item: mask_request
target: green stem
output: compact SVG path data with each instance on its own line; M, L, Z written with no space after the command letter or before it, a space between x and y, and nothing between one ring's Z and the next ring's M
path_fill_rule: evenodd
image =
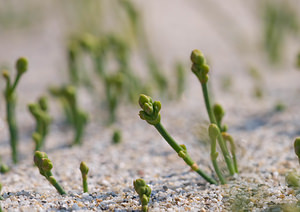
M222 174L221 169L220 171L219 167L217 163L217 160L216 159L212 159L213 166L219 179L221 183L222 185L223 183L223 185L227 183L225 179Z
M14 83L10 89L11 93L13 93L14 92L17 85L20 79L21 75L19 74L17 74L16 78Z
M153 126L158 130L158 131L161 135L167 142L178 154L182 151L184 151L184 149L179 145L177 143L169 134L162 125L163 124L159 123ZM183 157L183 159L186 163L188 165L201 176L207 181L212 184L217 184L217 182L209 176L198 167L194 168L195 162L189 157L191 156L186 155L186 157Z
M219 144L223 155L229 171L230 175L234 175L235 172L231 158L229 154L228 149L222 137L223 136L218 136L218 142ZM206 109L209 116L210 122L214 124L217 124L216 120L211 108L209 96L208 92L207 85L206 83L201 83L201 85L203 93ZM223 131L221 130L223 129L219 128L220 131Z
M16 164L18 161L17 148L18 136L18 132L16 124L15 109L15 101L13 96L13 93L10 94L12 95L7 96L6 101L7 120L8 121L10 136L10 141L12 152L12 158L14 163Z
M235 174L235 170L233 165L232 160L229 153L226 145L222 137L223 136L218 136L217 139L221 150L223 155L229 171L230 175L234 175Z
M218 177L221 183L222 184L226 184L226 180L225 180L221 171L219 168L217 161L218 154L216 150L216 137L211 137L211 158L213 165L213 166Z
M238 165L236 156L235 151L236 148L235 145L233 138L227 133L225 133L223 138L224 140L229 142L230 146L230 149L232 157L234 169L237 174L238 172Z
M62 187L61 187L59 183L55 182L56 183L52 183L50 182L56 189L61 195L67 194L66 193Z
M216 121L215 117L212 111L210 101L208 92L207 85L206 83L201 83L201 85L203 93L206 109L209 117L210 122L214 124L217 124ZM221 129L220 130L221 132Z
M83 189L84 193L87 193L88 191L87 175L82 175Z

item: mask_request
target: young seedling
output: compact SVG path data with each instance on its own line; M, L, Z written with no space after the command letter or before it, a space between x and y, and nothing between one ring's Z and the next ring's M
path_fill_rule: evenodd
M35 151L40 150L44 145L45 139L47 135L49 130L49 126L51 123L51 118L47 111L48 110L48 106L46 97L41 97L37 103L28 104L28 108L31 114L32 114L36 121L36 129L34 133L33 132L32 137L35 142Z
M84 131L84 129L87 123L88 119L88 114L82 110L78 108L77 98L76 91L75 87L71 86L64 86L66 87L58 88L50 88L50 90L51 94L57 97L59 97L63 105L66 115L67 118L73 127L74 129L74 136L73 145L78 145L82 144L82 138Z
M113 133L112 140L113 144L119 144L122 140L122 135L121 131L116 129Z
M219 129L217 125L213 124L210 124L208 129L210 140L211 138L211 158L213 165L213 166L218 177L221 183L222 184L226 184L226 181L220 169L219 168L217 161L218 153L216 149L217 147L217 138L222 135L221 134Z
M218 125L216 118L211 107L209 95L207 87L207 83L209 78L208 74L210 69L202 52L198 50L193 50L191 55L192 67L193 68L191 68L193 72L197 77L201 84L204 99L206 108L209 118L211 124L215 124ZM233 163L231 158L226 144L222 137L223 136L218 136L217 139L223 155L229 171L230 175L234 175L236 173L234 167ZM219 130L222 131L221 127Z
M140 199L142 206L142 210L140 211L147 212L148 210L148 204L150 200L151 193L151 189L146 183L143 179L138 179L133 182L133 183L135 191L137 192L140 198Z
M217 184L217 182L198 167L198 166L192 159L189 155L185 146L186 145L179 145L169 134L166 130L161 123L161 118L160 114L161 104L159 101L153 101L151 97L141 94L139 100L139 104L142 109L139 113L140 118L148 123L156 128L161 135L173 149L177 152L178 156L182 158L185 162L185 163L191 167L191 169L198 173L201 176L207 181L212 184Z
M8 72L4 71L2 74L6 81L6 87L4 93L5 98L6 102L6 113L9 131L10 137L10 143L12 151L12 158L15 165L18 161L18 152L17 148L18 144L18 130L16 120L15 107L16 109L16 88L22 75L27 71L27 68L28 64L26 59L24 58L19 58L16 63L17 74L15 79L13 83Z
M86 193L88 192L88 189L87 176L89 169L86 163L85 162L81 162L80 165L80 169L82 176L83 188L83 192Z
M66 193L64 190L56 180L53 175L51 171L51 170L53 167L51 160L50 160L45 152L36 151L34 155L34 162L35 164L39 169L40 174L44 176L56 189L61 195L66 194Z

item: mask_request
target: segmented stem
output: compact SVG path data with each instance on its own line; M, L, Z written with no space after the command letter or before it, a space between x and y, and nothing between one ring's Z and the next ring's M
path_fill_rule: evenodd
M177 143L169 134L165 129L161 123L159 123L153 126L158 130L158 131L161 135L167 142L179 155L179 156L183 158L183 159L186 163L188 165L202 177L207 181L212 184L217 184L217 182L203 171L202 171L190 157L188 154L185 154L185 156L182 156L179 154L185 152L185 149L181 146L177 144Z

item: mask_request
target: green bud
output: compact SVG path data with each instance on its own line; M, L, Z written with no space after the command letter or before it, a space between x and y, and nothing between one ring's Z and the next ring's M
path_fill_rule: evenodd
M225 114L225 112L220 104L215 104L213 107L213 112L215 116L217 122L220 123L221 123L223 118Z
M139 104L143 110L139 112L139 115L141 119L145 120L150 124L155 125L159 123L160 123L160 115L161 103L157 101L153 102L151 98L151 97L141 94L139 100Z
M152 103L152 98L143 94L140 94L139 100L139 104L141 108L143 108L145 103L150 103L148 102Z
M10 77L10 75L8 71L6 70L5 69L2 73L2 76L8 81Z
M82 161L80 164L80 170L82 174L83 175L87 175L89 171L89 169L86 163Z
M34 161L35 165L39 167L41 163L43 158L48 158L47 154L45 152L35 151L34 157Z
M203 53L199 50L196 49L192 51L191 56L191 61L196 64L201 65L206 63Z
M146 186L146 182L142 179L138 179L134 181L134 187L137 188L141 187Z
M27 68L28 64L27 59L22 57L23 58L19 58L16 63L16 68L19 75L20 75L26 72L27 70Z
M208 131L209 133L209 137L214 140L216 140L219 135L220 135L220 131L217 125L215 124L210 124L209 127Z
M40 168L44 171L50 171L53 167L53 165L50 159L46 158L43 158L42 161Z

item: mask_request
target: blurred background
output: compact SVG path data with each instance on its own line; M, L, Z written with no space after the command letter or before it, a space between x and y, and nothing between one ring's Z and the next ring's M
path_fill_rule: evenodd
M212 69L211 76L215 78L214 87L220 88L221 92L235 91L244 95L253 95L259 98L268 90L269 74L276 75L279 82L286 72L297 73L297 58L300 51L299 29L300 23L300 5L298 0L271 0L241 1L193 0L185 1L177 0L153 1L125 0L86 0L60 1L56 0L45 2L34 0L23 1L11 0L0 0L0 67L13 72L16 59L21 56L27 57L29 62L29 70L20 84L19 91L27 95L19 97L21 102L33 101L51 86L59 86L63 84L71 84L79 88L85 95L93 93L95 98L104 99L104 107L111 108L119 97L125 102L135 102L139 93L147 93L163 99L177 100L184 99L193 88L193 84L199 86L197 81L190 71L190 52L194 49L200 49L205 54ZM4 90L5 82L0 79L0 89ZM288 82L278 86L291 86ZM2 103L0 109L5 110ZM1 118L5 115L1 111ZM270 92L274 91L272 86Z

